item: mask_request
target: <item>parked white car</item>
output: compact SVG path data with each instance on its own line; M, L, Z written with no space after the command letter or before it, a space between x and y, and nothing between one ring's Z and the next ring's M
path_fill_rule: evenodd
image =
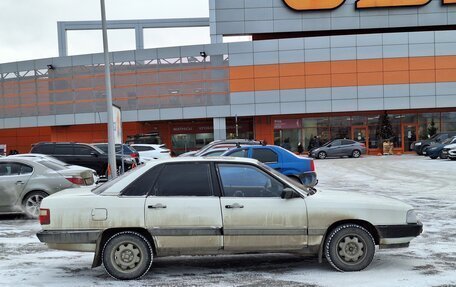
M442 156L445 157L446 157L452 160L456 160L456 144L449 144L451 145L446 145L442 150Z
M140 158L145 161L147 161L165 158L171 158L170 151L164 144L131 144L130 146L134 148L140 155Z
M155 257L165 256L271 252L287 252L305 255L318 255L321 263L323 254L335 269L342 271L358 271L367 267L373 259L376 244L383 248L407 247L412 239L422 233L422 227L412 206L390 198L339 191L317 191L303 186L261 163L255 160L226 157L210 158L183 157L165 160L151 161L95 189L70 189L43 199L40 212L40 222L43 230L37 234L38 238L54 249L95 252L93 267L103 264L108 274L119 279L136 279L147 273Z

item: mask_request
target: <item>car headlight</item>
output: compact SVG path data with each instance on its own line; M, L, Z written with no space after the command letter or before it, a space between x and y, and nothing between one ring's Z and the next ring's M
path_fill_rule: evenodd
M410 210L407 212L406 221L409 224L417 223L418 222L418 218L416 213L415 210Z
M423 143L420 142L418 142L414 144L416 145L414 146L419 146Z

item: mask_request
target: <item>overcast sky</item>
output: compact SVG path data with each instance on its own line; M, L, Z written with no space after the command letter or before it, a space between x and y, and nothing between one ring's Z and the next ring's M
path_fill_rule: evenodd
M58 56L57 27L57 21L100 20L100 0L0 0L0 63L10 62ZM148 19L198 17L208 17L209 11L208 0L106 0L106 6L107 20ZM209 28L194 28L192 29L167 29L159 31L149 30L145 31L145 48L204 43L210 42ZM102 52L102 46L101 31L80 31L68 33L68 49L70 55ZM110 51L134 49L135 44L134 30L115 30L108 33Z

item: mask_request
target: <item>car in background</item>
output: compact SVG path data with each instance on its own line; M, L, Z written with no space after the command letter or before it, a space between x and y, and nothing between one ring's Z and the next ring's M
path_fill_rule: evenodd
M231 148L243 145L258 145L262 143L261 141L252 140L246 139L229 139L227 140L216 140L211 142L200 149L200 150L196 151L192 151L181 154L179 157L192 156L196 156L196 157L200 156L205 153L209 150L216 148Z
M162 144L131 144L130 146L136 150L139 154L142 160L146 161L159 159L164 158L170 158L171 156L170 150L166 148L166 145Z
M123 157L127 159L131 158L132 159L133 159L137 166L138 165L139 165L141 161L140 160L140 154L132 147L126 144L115 144L115 151L117 155L122 155L123 151ZM108 143L94 143L92 145L98 148L104 152L104 153L108 154ZM123 150L122 152L121 146L122 146Z
M364 144L357 142L353 140L343 139L337 139L330 141L318 148L313 149L310 153L311 157L319 159L324 159L330 157L342 157L346 156L354 158L359 158L362 154L366 154L366 148Z
M456 136L456 132L442 132L434 135L428 139L421 140L416 142L412 143L411 148L419 155L423 155L423 151L427 149L430 146L435 143L440 143L450 137Z
M449 150L448 153L448 158L451 160L456 160L456 146L455 146Z
M32 146L30 153L36 153L50 155L68 164L84 166L85 167L95 170L100 177L107 177L108 173L108 155L98 148L89 144L64 142L41 142ZM122 162L124 162L125 169L128 170L132 168L135 161L130 157L126 157L122 158L120 155L116 155L116 160L117 172L120 173L122 166Z
M38 159L47 160L55 163L59 165L62 165L70 169L77 170L84 170L88 169L88 168L81 166L68 164L62 161L61 161L54 157L49 155L26 153L28 154L23 154L9 155L8 158L19 158L30 159L32 160L36 158ZM92 169L90 170L93 172L94 178L94 182L97 183L99 179L99 177L96 171Z
M271 145L254 145L237 148L232 148L221 155L224 156L253 158L267 165L277 171L306 186L314 187L318 181L316 176L315 167L313 159L298 156L287 150L279 146Z
M452 160L453 160L454 154L454 153L456 150L456 143L452 143L454 144L446 145L442 150L442 154L443 156L448 158Z
M31 218L36 218L39 214L39 207L42 200L45 197L67 188L92 185L94 184L93 172L89 169L82 169L76 170L56 163L47 159L36 158L5 157L0 159L0 213L24 213Z
M337 271L359 271L368 267L373 260L377 244L381 249L408 247L412 239L420 234L423 228L412 206L395 199L368 194L338 190L320 192L302 185L256 160L225 157L185 157L151 161L105 184L94 188L70 189L43 199L40 211L40 222L42 229L36 236L51 249L91 252L95 253L92 268L103 264L108 274L115 278L125 280L140 278L148 272L155 258L169 256L194 255L249 254L279 252L317 257L321 263L323 255ZM72 265L71 260L61 264ZM383 257L376 260L387 260Z
M203 157L216 156L220 156L227 151L236 147L225 147L223 148L216 148L210 149L204 152L200 153L199 157L200 156Z
M439 156L442 160L447 158L447 153L444 153L443 150L446 146L456 143L456 136L455 136L448 138L440 143L437 142L431 145L422 151L423 155L425 155L431 158L432 159L437 159Z

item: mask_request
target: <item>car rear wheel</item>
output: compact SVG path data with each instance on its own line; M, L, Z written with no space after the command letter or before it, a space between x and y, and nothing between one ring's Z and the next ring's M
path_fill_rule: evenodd
M350 155L354 158L359 158L361 156L361 152L358 150L353 150L352 154Z
M321 150L318 154L318 158L321 159L325 159L327 156L326 152L322 151Z
M22 207L27 217L32 218L37 218L39 215L40 209L40 205L43 199L48 196L48 194L44 192L40 191L33 191L26 195L23 200Z
M325 242L325 256L332 266L339 271L359 271L364 269L372 262L375 251L375 243L371 234L364 228L355 224L345 224L340 226L339 226L330 232Z
M437 159L437 156L430 156L431 159Z
M113 235L106 243L103 248L102 255L103 264L108 274L117 279L124 280L137 279L145 275L151 267L153 259L153 252L149 241L145 237L140 234L135 232L125 231Z

